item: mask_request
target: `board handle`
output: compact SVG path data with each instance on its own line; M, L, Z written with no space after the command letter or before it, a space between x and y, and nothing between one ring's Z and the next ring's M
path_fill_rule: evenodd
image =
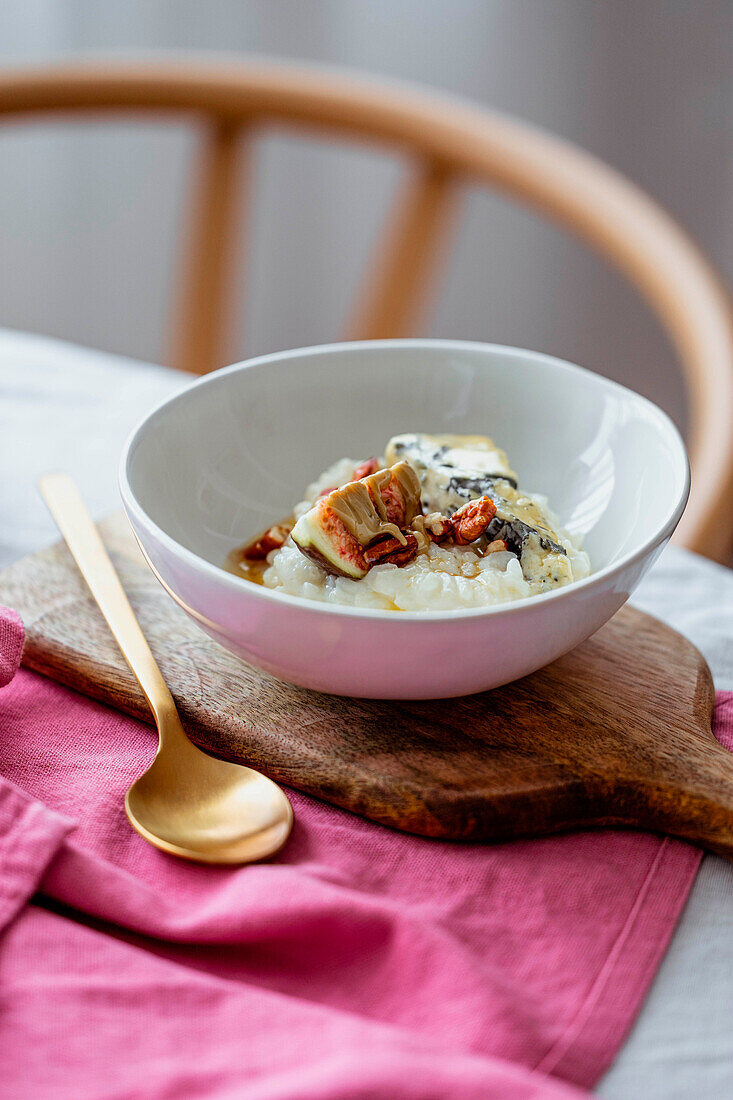
M710 739L693 745L685 744L681 757L675 760L665 760L666 779L662 782L648 781L643 787L649 827L695 843L733 862L733 754L717 742L711 735Z

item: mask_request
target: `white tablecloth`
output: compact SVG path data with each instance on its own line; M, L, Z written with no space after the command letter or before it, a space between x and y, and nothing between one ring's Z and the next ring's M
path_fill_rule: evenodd
M61 468L76 477L94 515L99 517L119 506L116 484L117 461L125 436L143 414L189 380L163 368L154 367L47 339L0 331L0 568L27 553L49 544L58 534L33 484L41 473ZM598 1090L603 1097L624 1100L729 1100L733 1095L733 1026L729 1015L733 1004L733 866L713 856L706 856L691 896L646 1003L620 1055ZM719 688L733 689L733 572L670 546L636 594L634 603L685 633L705 653Z

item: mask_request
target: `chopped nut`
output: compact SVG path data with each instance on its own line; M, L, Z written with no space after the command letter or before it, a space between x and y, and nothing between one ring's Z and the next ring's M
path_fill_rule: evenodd
M469 502L455 512L451 518L450 523L453 530L456 545L466 545L476 540L485 532L496 512L496 505L489 497L485 496Z
M364 556L369 566L388 563L400 566L406 564L418 554L418 540L415 534L409 531L404 531L405 545L401 544L397 537L387 536L375 541L364 550Z
M450 520L437 511L425 516L424 521L426 532L433 542L439 543L443 542L453 534L453 528Z
M292 526L279 524L271 527L255 540L243 549L242 556L248 560L264 560L272 550L280 548L284 543L292 530Z

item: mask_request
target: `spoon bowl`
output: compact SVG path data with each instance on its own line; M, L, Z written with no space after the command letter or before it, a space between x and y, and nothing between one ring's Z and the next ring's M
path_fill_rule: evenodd
M161 733L161 747L150 767L129 789L125 798L125 810L131 824L146 840L169 853L195 861L219 863L242 863L263 859L281 848L290 833L293 817L290 801L275 783L254 770L207 755L190 743L176 716Z

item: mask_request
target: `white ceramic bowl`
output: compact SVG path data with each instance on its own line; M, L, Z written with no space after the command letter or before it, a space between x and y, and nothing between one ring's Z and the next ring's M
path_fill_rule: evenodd
M205 376L149 414L127 441L120 468L124 507L149 563L168 592L217 642L249 662L298 685L341 695L389 698L439 698L488 690L534 671L579 644L619 610L669 538L684 510L689 488L688 462L681 438L669 418L643 397L585 370L539 353L485 344L438 340L400 340L329 345L264 356ZM582 535L594 569L591 577L550 593L486 609L415 613L340 608L277 593L233 576L220 567L228 552L292 510L307 484L344 454L359 459L380 451L392 434L413 431L491 434L507 451L524 489L545 494L566 528Z

